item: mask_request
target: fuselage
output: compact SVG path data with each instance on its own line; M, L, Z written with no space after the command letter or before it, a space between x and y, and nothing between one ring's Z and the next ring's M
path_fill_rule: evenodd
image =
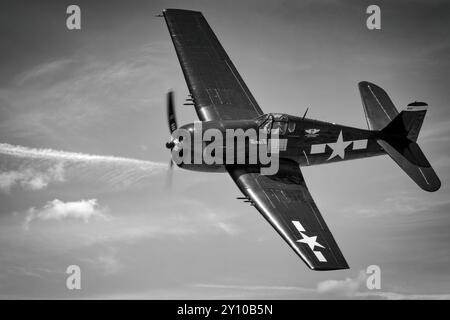
M257 159L250 159L255 148L268 147L276 139L278 146L277 156L281 159L288 159L296 162L300 166L307 166L323 164L369 157L386 154L376 140L381 136L381 132L361 129L310 119L283 114L266 114L255 119L249 120L232 120L210 121L193 123L180 127L191 135L190 141L177 141L179 150L181 146L184 154L191 153L191 162L177 163L179 167L190 170L217 172L225 172L225 165L246 164L266 165L256 151ZM222 153L222 160L214 163L202 160L207 151L212 151L206 149L215 139L211 139L211 131L216 135L220 132L224 138L215 142L217 151L217 143L220 142ZM231 133L235 133L236 138L230 140L225 138ZM198 140L203 140L195 147L193 142ZM256 131L256 136L249 134ZM273 135L275 129L278 136ZM244 154L244 163L241 155ZM233 150L232 156L229 151Z

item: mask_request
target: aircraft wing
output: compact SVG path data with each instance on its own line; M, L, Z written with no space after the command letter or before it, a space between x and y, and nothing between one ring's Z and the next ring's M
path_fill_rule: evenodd
M176 9L167 9L162 12L166 22L192 98L200 121L217 120L231 120L252 119L264 113L260 108L214 33L201 12Z
M227 170L244 195L248 197L256 208L309 267L315 270L327 270L348 269L349 267L309 192L299 167L294 163L280 160L280 167L276 176L261 175L258 168L250 166L228 166Z

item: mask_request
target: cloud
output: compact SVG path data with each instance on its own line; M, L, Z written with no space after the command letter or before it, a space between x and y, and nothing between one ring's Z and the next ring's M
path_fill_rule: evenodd
M136 205L123 207L100 205L97 199L93 199L67 202L57 199L47 202L41 206L33 207L21 213L11 214L17 226L23 227L22 232L28 233L32 231L34 239L42 241L40 245L59 252L82 247L86 248L99 245L105 245L112 248L124 244L137 244L143 241L155 241L179 238L190 239L214 237L235 237L239 231L234 220L236 216L231 213L211 208L198 201L194 201L190 199L179 199L179 204L171 202L163 196L162 198L153 200L148 205L141 207ZM49 221L60 222L57 226L44 223ZM9 239L6 234L0 234L0 239ZM83 221L89 224L73 223L78 221ZM24 237L22 233L13 236ZM59 239L56 244L53 239ZM34 246L36 241L29 245Z
M103 235L95 240L103 243L122 242L124 241L129 242L141 241L143 239L170 239L176 236L177 237L218 236L236 237L240 231L234 220L236 216L229 212L223 211L219 211L215 208L209 207L199 201L183 198L178 199L180 206L166 201L168 200L162 198L158 201L152 200L152 214L149 216L147 211L125 215L115 212L114 220L100 231L96 233Z
M427 194L418 196L416 195L410 195L405 192L400 192L394 196L390 196L375 204L373 204L369 207L364 203L356 203L342 210L349 216L357 216L367 218L376 218L382 216L389 216L389 217L405 215L413 216L422 213L428 215L432 212L435 212L447 207L450 203L450 200L445 199L443 200L430 199Z
M356 278L347 278L343 280L326 280L318 283L317 288L318 294L328 294L349 297L355 296L355 295L360 288L363 283L365 283L367 276L364 270L361 270Z
M65 59L60 59L43 63L32 68L23 73L16 77L14 82L19 85L23 85L26 82L44 76L48 76L62 69L74 60L63 58Z
M275 299L309 298L316 293L316 289L295 286L273 285L241 284L198 283L189 286L189 291L200 299L207 297L210 299L269 299L277 298ZM185 296L189 298L189 293Z
M306 288L294 286L287 286L265 285L243 285L221 284L196 284L191 286L196 288L215 289L227 289L232 290L255 291L264 291L271 292L275 291L286 292L292 292L311 293L315 291L314 289L310 288Z
M366 292L364 293L357 293L356 296L366 298L376 298L390 300L450 300L450 293L436 294L410 294L390 292Z
M217 223L217 227L221 230L230 235L235 235L239 233L239 230L233 225L229 223L221 221L220 221L218 222Z
M109 254L105 254L107 255L100 255L97 259L98 264L103 268L104 272L106 275L110 275L117 274L122 268L122 266L118 259L113 255Z
M107 219L106 210L98 205L97 199L93 199L70 202L64 202L57 199L48 202L42 209L29 208L25 222L25 227L28 228L29 224L34 220L58 220L70 218L83 220L86 223L95 218Z
M14 137L38 137L62 141L61 137L85 134L87 129L95 130L96 126L104 126L107 120L111 121L135 113L148 112L148 108L154 105L160 106L160 98L148 92L161 92L169 86L160 75L167 74L166 70L171 65L166 62L170 43L166 41L148 43L137 48L125 48L112 55L76 54L49 62L40 63L19 75L8 86L0 87L0 93L2 105L0 109L0 131Z
M5 172L0 172L0 190L6 193L10 192L11 188L18 186L30 190L40 190L45 188L52 182L60 182L64 181L64 171L62 163L56 163L55 165L45 168L40 169L31 167L23 167L18 170L7 171Z
M94 268L99 270L102 274L107 276L114 275L118 273L122 270L123 266L119 260L117 256L117 250L111 247L101 252L96 256L92 258L85 258L79 259L83 262L91 264Z
M432 294L415 294L392 292L375 290L373 291L364 290L367 276L364 270L361 270L355 278L348 278L341 280L327 280L319 282L316 288L298 287L300 286L266 285L230 284L203 284L203 283L191 285L192 289L197 289L210 290L216 294L220 294L228 298L246 298L270 296L273 297L280 297L284 299L296 298L307 299L333 299L337 298L356 299L376 299L399 300L410 300L437 299L439 300L450 299L450 293Z
M450 299L450 293L426 294L417 294L392 292L375 290L371 291L367 290L364 291L367 278L367 273L362 269L355 278L347 278L343 280L326 280L318 283L316 292L324 298L332 297L335 298L366 299L375 299L398 300L427 300L432 299L443 300Z
M361 299L412 300L437 299L439 300L450 299L450 293L434 294L415 294L379 291L363 291L364 285L367 278L365 273L362 269L355 278L347 278L343 280L326 280L318 283L317 288L312 288L297 286L269 285L239 284L234 284L202 283L190 285L190 293L195 292L200 299L205 296L217 298L232 299L237 299L266 298L264 297L287 299L328 299L332 298ZM146 298L145 294L140 295L138 293L135 297Z

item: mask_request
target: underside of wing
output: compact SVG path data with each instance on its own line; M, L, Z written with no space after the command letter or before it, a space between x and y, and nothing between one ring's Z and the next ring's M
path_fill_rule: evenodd
M280 169L276 175L269 176L260 174L258 167L240 166L228 166L227 170L244 195L251 199L257 209L308 266L310 268L316 270L328 270L349 269L348 265L312 198L307 188L299 167L294 162L286 161L280 161Z
M200 121L215 120L229 120L252 119L263 113L217 38L201 12L175 9L166 9L163 13L180 63Z

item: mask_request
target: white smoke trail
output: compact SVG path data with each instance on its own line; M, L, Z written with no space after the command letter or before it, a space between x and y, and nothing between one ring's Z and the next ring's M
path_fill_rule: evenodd
M47 159L62 160L73 161L96 162L106 162L134 164L146 166L161 165L161 164L153 162L127 158L111 156L92 155L81 153L68 152L50 149L38 149L12 145L4 143L0 143L0 154L10 155L17 157L22 157L38 159Z
M29 189L42 189L52 182L75 181L89 181L95 183L106 184L114 189L123 188L139 183L148 178L166 170L167 166L161 163L111 156L103 156L69 152L47 149L37 149L0 143L0 155L4 155L0 164L0 188L7 191L14 185L20 185Z

